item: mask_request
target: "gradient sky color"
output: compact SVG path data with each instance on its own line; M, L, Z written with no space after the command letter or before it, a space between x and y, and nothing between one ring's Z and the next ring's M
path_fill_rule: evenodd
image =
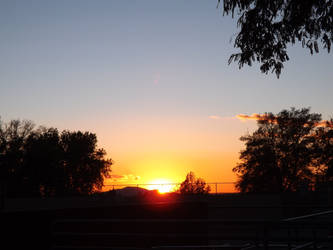
M222 181L234 181L236 177L231 171L237 162L242 145L238 138L256 128L255 121L241 122L235 115L269 112L278 112L285 108L312 107L311 111L322 113L324 119L332 117L333 69L333 56L324 51L317 55L311 56L308 51L297 45L289 47L290 60L286 65L279 80L274 74L261 74L257 65L239 70L237 64L227 64L230 54L236 52L231 41L237 32L236 20L222 16L222 10L216 8L217 0L175 0L161 1L157 0L123 1L101 0L97 1L87 0L20 0L2 0L0 4L0 115L4 121L17 118L33 120L36 124L62 129L91 131L97 134L99 146L105 148L109 156L114 160L113 175L118 182L145 183L164 178L174 182L183 181L187 172L192 171L209 182Z

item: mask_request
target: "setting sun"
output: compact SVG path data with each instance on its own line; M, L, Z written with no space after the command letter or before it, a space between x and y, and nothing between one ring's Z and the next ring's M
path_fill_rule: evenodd
M176 187L176 184L172 183L172 181L171 180L163 179L156 179L152 181L151 181L147 187L147 189L152 190L156 190L161 194L167 193L170 192L175 191Z

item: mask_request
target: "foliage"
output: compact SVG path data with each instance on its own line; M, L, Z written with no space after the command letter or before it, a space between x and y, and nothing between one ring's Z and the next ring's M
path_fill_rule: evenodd
M287 44L294 44L298 41L304 47L308 48L311 54L319 52L319 42L329 53L333 39L333 1L329 0L277 0L273 1L257 0L223 0L223 14L234 16L235 12L239 15L237 25L240 29L234 43L234 47L239 48L242 52L233 54L229 59L229 64L233 61L238 61L239 67L242 68L244 64L252 65L252 62L257 61L262 64L260 68L263 73L267 73L271 70L279 77L284 64L289 58L287 52ZM222 0L218 0L219 5Z
M1 182L6 183L8 196L58 196L78 194L89 194L96 190L102 189L104 178L109 176L110 168L112 164L111 159L105 159L106 152L102 149L97 148L97 140L96 135L88 132L83 133L79 131L76 132L64 131L60 134L57 129L41 127L35 130L33 123L29 121L12 120L7 124L0 122L0 178Z
M322 183L333 182L333 119L325 122L324 126L318 128L314 136L316 143L314 158L314 162L316 167L315 172L316 179L318 184Z
M194 173L192 172L190 172L186 175L186 179L182 182L178 191L182 194L208 194L210 191L210 186L206 184L205 180L201 178L196 178Z
M317 178L327 176L328 168L332 168L332 152L333 144L332 137L333 129L332 122L327 122L325 127L320 127L321 123L321 115L316 113L311 113L308 108L298 110L294 108L290 110L284 110L276 115L267 112L258 119L258 129L251 135L247 135L240 138L245 144L246 148L240 152L240 158L241 162L232 170L238 174L239 179L236 187L242 192L275 192L296 191L301 185L308 184L315 184Z

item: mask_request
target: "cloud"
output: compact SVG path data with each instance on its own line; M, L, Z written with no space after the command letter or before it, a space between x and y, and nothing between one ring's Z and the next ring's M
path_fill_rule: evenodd
M115 182L120 181L136 181L142 179L140 178L142 177L131 174L127 174L129 175L111 175L111 181Z
M213 115L208 116L209 119L216 120L231 120L235 119L235 117L225 116Z
M210 115L209 117L210 119L219 120L223 118L217 115Z
M316 127L331 127L333 125L330 121L326 120L323 120L319 122L316 124Z
M250 115L241 114L234 116L243 122L245 122L249 120L254 120L256 121L267 116L266 114L262 114L252 113L254 114ZM314 125L316 126L314 127L329 127L333 125L328 122L330 121L324 120L323 120ZM275 119L270 121L274 123L276 124L278 122Z
M265 115L262 115L257 113L253 113L252 115L239 114L235 116L235 117L244 122L248 120L259 120L261 118L265 117Z

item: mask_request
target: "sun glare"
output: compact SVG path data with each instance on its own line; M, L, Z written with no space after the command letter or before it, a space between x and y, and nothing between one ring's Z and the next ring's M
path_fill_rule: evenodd
M156 190L161 194L162 194L174 191L175 189L175 185L174 183L173 185L171 180L163 179L157 179L152 181L151 181L147 187L147 189L152 190Z

